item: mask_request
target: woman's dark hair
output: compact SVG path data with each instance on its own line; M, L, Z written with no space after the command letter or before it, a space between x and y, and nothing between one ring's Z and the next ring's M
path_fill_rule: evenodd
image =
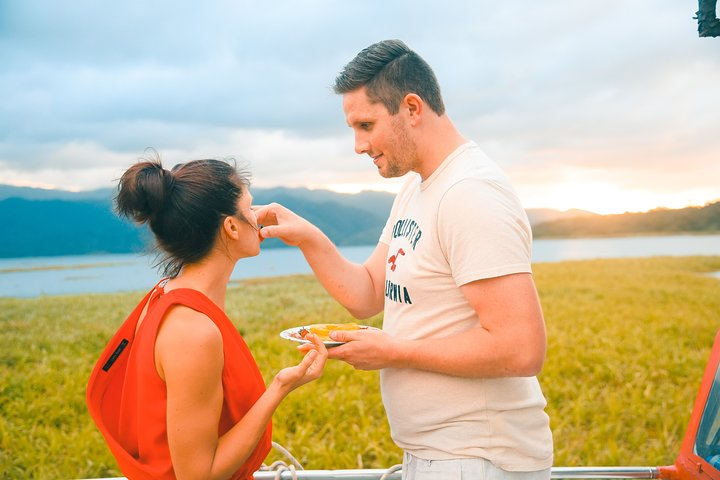
M166 276L177 277L184 265L196 263L206 257L213 247L224 218L228 216L235 216L247 222L245 218L238 215L237 204L244 187L249 186L249 172L239 171L236 166L220 160L212 159L196 160L177 165L170 171L163 168L159 157L155 151L151 158L144 159L129 168L121 177L115 199L115 206L117 213L140 224L147 223L154 236L161 255L158 265L162 266Z
M371 101L382 103L391 115L398 114L401 101L408 93L414 93L421 97L437 115L444 115L445 109L438 82L429 64L400 40L386 40L374 44L361 51L352 61L347 64L335 80L334 91L338 94L345 94L364 86Z

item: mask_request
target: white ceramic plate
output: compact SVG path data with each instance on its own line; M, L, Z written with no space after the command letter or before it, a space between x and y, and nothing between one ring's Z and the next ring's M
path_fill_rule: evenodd
M300 343L311 343L307 340L303 339L300 335L300 331L304 329L309 329L310 325L306 326L302 326L290 328L285 330L280 333L280 337L284 339ZM341 345L346 342L341 342L330 340L326 340L322 343L324 343L326 347L332 347L336 346ZM361 325L359 328L362 329L374 329L375 327Z

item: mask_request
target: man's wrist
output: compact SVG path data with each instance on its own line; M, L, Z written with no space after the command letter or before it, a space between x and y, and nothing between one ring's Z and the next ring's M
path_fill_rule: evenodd
M304 252L312 252L314 249L323 248L324 244L328 243L332 243L329 239L318 227L308 221L308 232L300 242L298 242L297 247Z
M395 368L414 368L413 353L418 341L393 339L393 344L389 350L390 352L388 366Z

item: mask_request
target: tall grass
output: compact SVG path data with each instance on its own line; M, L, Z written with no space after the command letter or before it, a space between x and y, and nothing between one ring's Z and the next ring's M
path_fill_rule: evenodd
M547 399L555 441L557 466L672 464L683 434L715 332L720 328L720 281L703 273L720 270L720 256L565 262L535 265L535 276L544 309L548 333L548 355L540 380ZM85 409L84 394L87 379L100 350L144 292L118 294L46 297L31 299L0 299L0 478L83 478L121 475ZM293 393L274 416L274 439L290 449L306 468L383 468L400 462L401 453L391 442L380 398L377 372L359 372L340 362L330 362L322 379ZM349 315L329 298L312 276L296 276L237 282L229 292L227 312L252 349L267 381L277 370L298 360L294 345L278 337L284 328L308 323L349 321ZM380 315L365 323L380 326ZM283 457L272 452L267 463Z

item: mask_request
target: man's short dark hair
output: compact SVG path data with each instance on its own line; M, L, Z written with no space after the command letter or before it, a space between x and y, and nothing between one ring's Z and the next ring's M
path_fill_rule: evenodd
M361 51L352 61L347 64L335 80L334 91L338 94L348 93L365 86L370 101L382 103L391 115L398 114L401 101L409 93L417 94L437 115L444 115L445 109L438 82L430 66L423 59L400 40L386 40L374 44Z

